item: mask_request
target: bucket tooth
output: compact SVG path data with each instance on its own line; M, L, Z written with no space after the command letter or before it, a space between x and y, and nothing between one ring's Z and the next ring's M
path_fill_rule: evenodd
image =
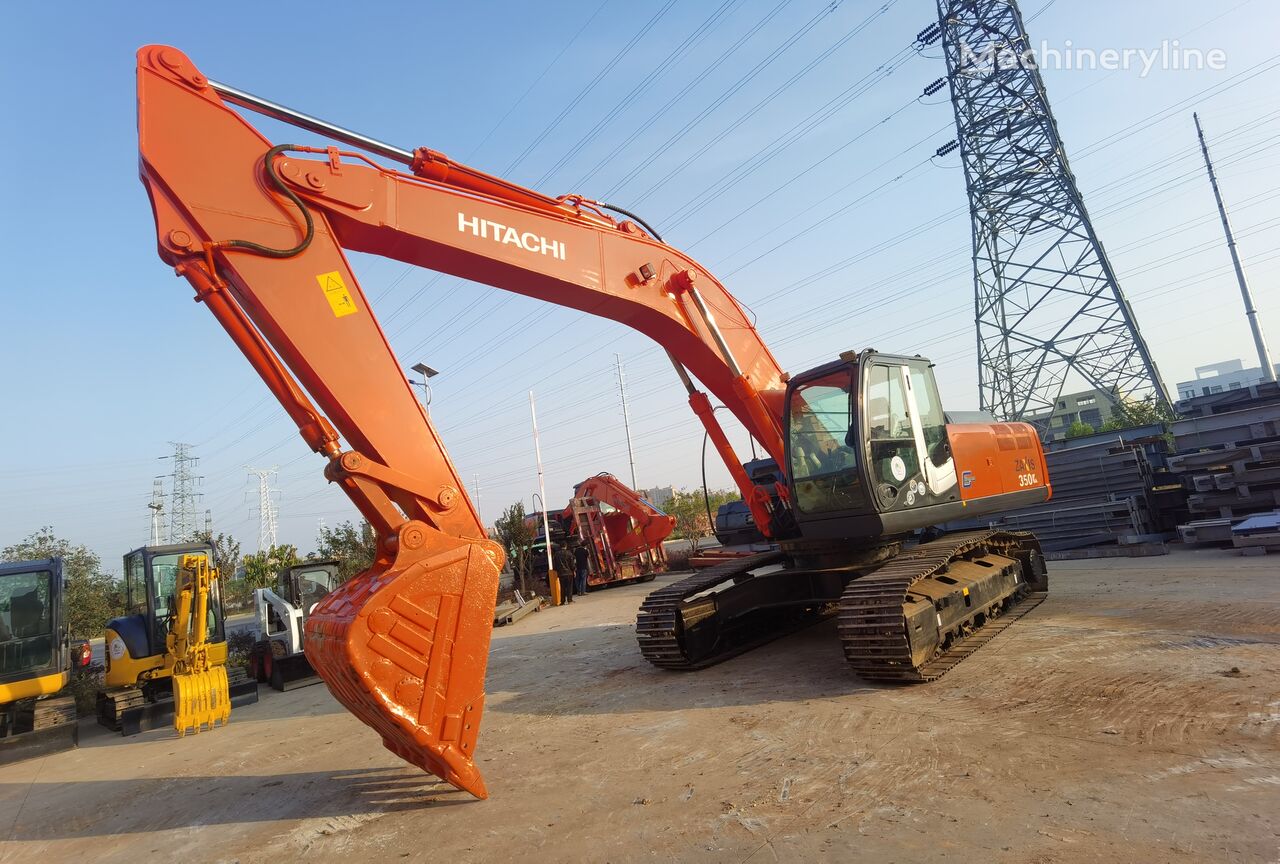
M408 564L364 572L325 597L306 621L305 656L339 702L381 736L384 746L408 762L481 799L488 793L473 759L483 709L485 673L499 576L496 557L486 541L466 541L461 545L439 551Z

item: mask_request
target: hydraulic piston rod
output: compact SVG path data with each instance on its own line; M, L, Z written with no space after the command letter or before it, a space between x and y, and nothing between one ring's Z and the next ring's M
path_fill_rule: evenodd
M414 153L278 104L222 83L211 80L207 81L211 88L229 102L280 121L317 133L406 165L412 165L414 158Z

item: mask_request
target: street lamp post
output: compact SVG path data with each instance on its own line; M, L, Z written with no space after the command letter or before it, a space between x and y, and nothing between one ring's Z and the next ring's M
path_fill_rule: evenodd
M549 519L545 502L545 487L536 414L536 409L533 391L529 390L529 396L539 487L541 495L537 496L542 503L542 519L543 523L548 574L548 586L554 605L558 605L561 601L558 583L552 558Z
M429 407L431 400L431 391L429 383L429 379L439 374L437 370L425 364L420 362L411 367L412 371L416 372L422 376L422 381L409 380L411 384L422 386L424 391L424 407L429 411Z

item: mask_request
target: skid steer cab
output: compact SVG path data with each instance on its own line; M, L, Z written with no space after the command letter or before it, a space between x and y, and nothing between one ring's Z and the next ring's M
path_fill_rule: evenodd
M98 698L98 720L102 725L127 735L162 726L174 713L174 670L186 661L175 654L173 635L186 638L193 623L203 623L203 654L210 666L225 668L228 654L220 580L213 578L198 591L206 597L183 596L185 587L189 596L195 589L183 579L184 558L198 556L211 568L215 560L210 545L197 543L141 547L124 555L125 614L107 622L105 633L105 689ZM231 706L257 701L257 686L238 668L229 671ZM189 618L202 607L204 622L178 621L180 614ZM185 649L185 640L177 644Z
M254 601L259 637L251 650L248 663L248 674L260 683L269 683L274 690L284 691L320 682L304 653L304 624L321 599L340 584L339 562L335 560L309 560L281 571L274 587L254 589Z

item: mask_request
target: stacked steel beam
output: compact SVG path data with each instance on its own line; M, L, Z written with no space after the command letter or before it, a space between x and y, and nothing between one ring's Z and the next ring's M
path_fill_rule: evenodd
M1170 469L1182 478L1184 487L1188 490L1187 505L1191 515L1203 518L1229 519L1274 509L1280 505L1280 439L1267 442L1235 444L1210 450L1188 452L1170 459Z
M1230 543L1232 527L1248 515L1280 508L1280 385L1273 382L1196 397L1178 403L1178 409L1184 418L1170 425L1177 455L1169 458L1169 470L1185 490L1188 521L1178 527L1184 543Z

